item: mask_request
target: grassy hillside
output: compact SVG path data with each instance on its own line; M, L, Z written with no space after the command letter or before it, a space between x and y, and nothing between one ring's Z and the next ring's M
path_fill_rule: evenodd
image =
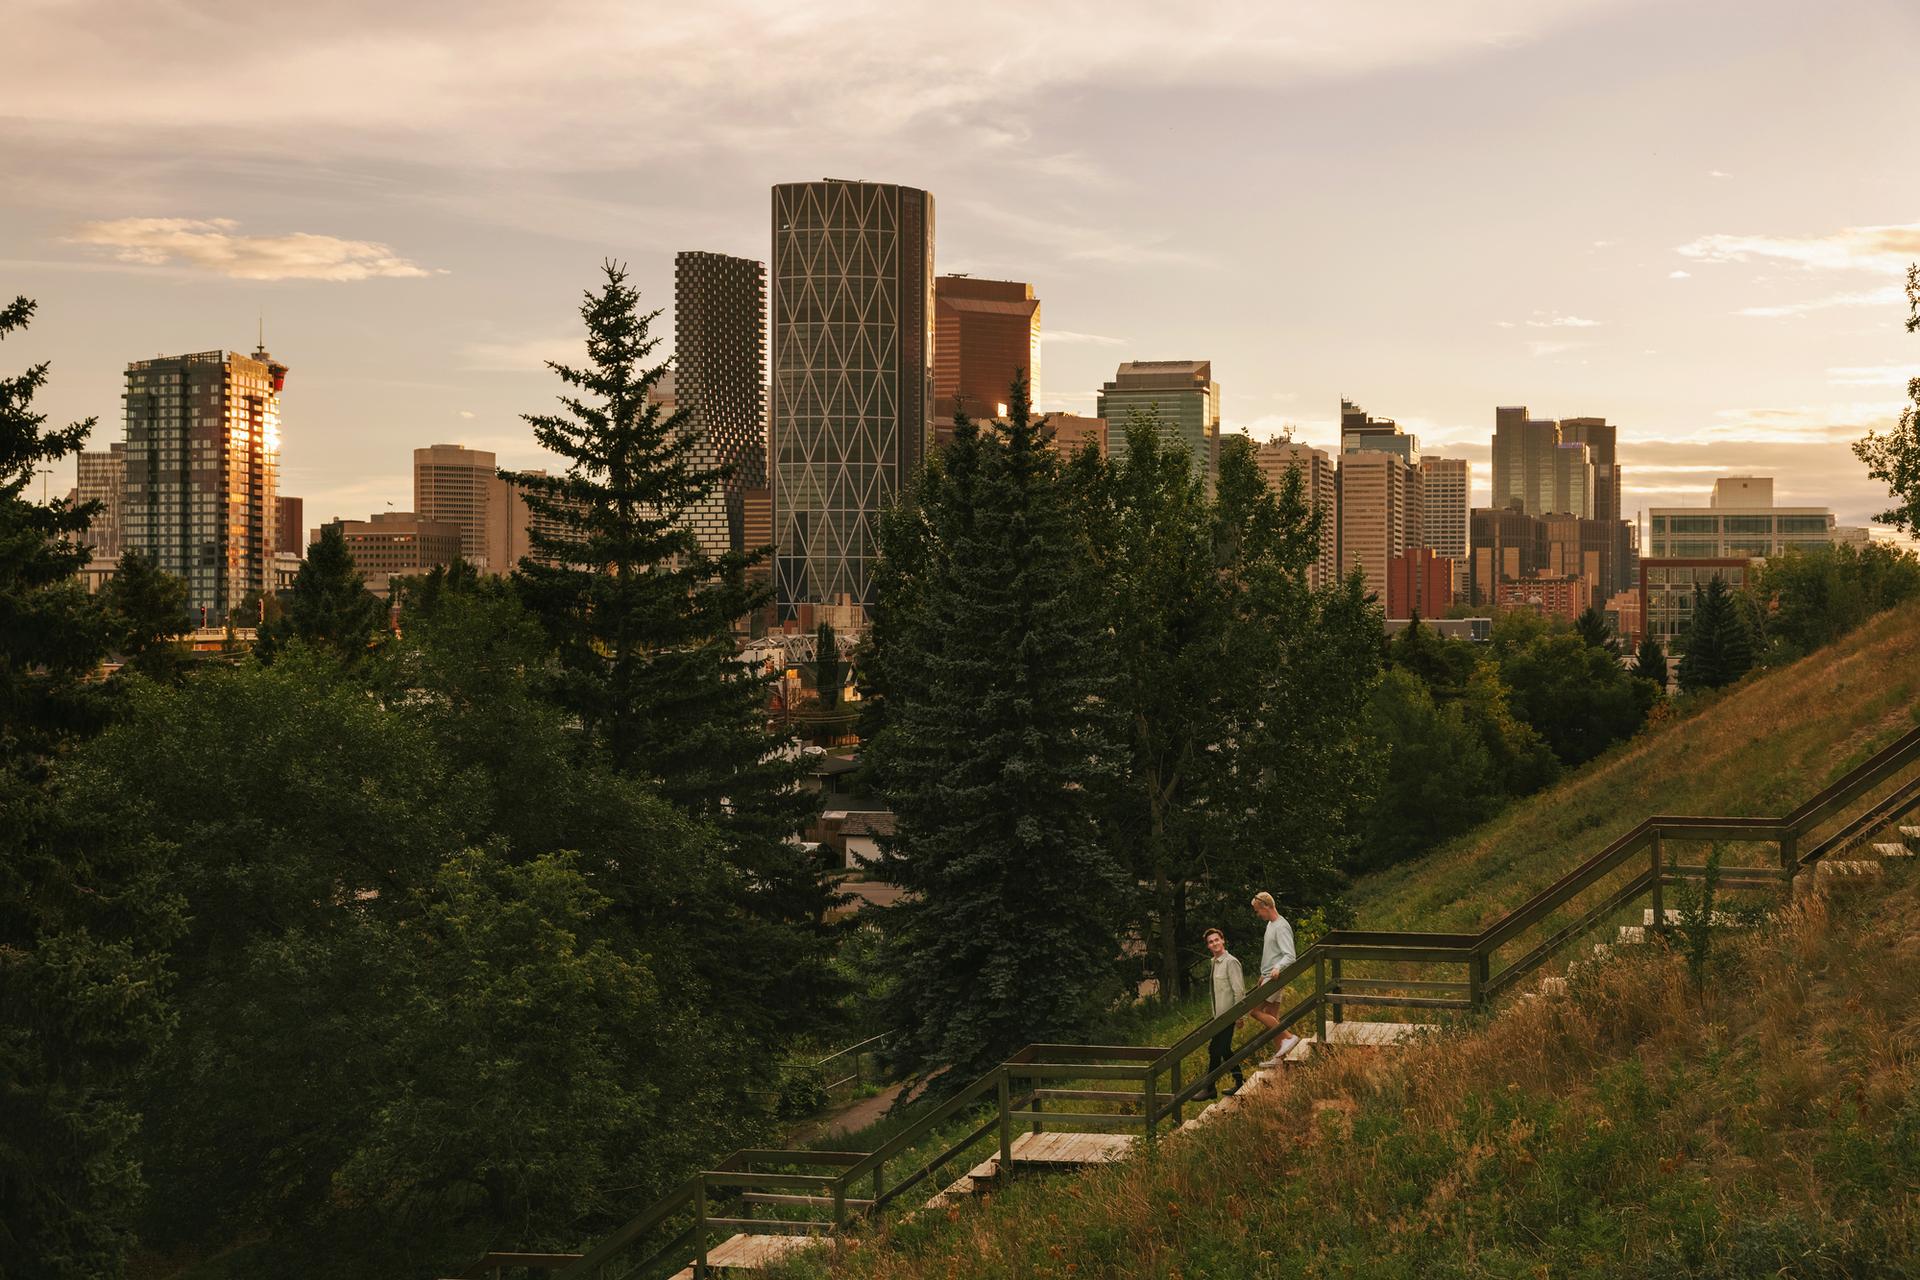
M1920 924L1920 888L1910 868L1885 885L1834 903L1810 898L1763 932L1720 944L1704 988L1696 993L1680 960L1659 949L1577 971L1568 999L1508 1006L1488 1024L1372 1060L1353 1055L1317 1062L1251 1099L1239 1116L1122 1166L1017 1184L988 1203L878 1229L885 1234L796 1262L791 1275L907 1280L992 1277L1848 1276L1912 1274L1920 1235Z
M1732 690L1698 713L1658 725L1586 766L1559 785L1515 805L1498 817L1429 855L1359 881L1352 895L1360 928L1444 930L1479 928L1512 908L1652 814L1782 815L1920 720L1920 601L1888 612L1825 650Z

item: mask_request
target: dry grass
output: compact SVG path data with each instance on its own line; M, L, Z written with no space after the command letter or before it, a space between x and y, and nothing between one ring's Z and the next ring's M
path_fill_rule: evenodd
M939 1277L1912 1275L1920 1225L1920 900L1911 872L1900 872L1881 890L1840 900L1809 899L1784 911L1769 927L1720 945L1704 990L1694 990L1679 959L1660 950L1577 970L1567 999L1511 1004L1481 1026L1378 1057L1348 1053L1299 1071L1222 1123L1166 1144L1158 1156L1070 1178L1022 1182L989 1203L882 1230L794 1268L796 1273L912 1280Z

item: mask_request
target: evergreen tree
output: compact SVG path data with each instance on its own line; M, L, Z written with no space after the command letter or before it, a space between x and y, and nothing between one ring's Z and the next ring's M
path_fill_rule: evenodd
M897 980L885 1000L886 1021L901 1031L895 1049L905 1066L923 1072L946 1066L956 1087L1027 1042L1070 1038L1120 992L1117 935L1127 873L1098 841L1098 799L1112 785L1116 752L1111 657L1083 540L1062 487L1060 463L1040 437L1022 381L1013 386L1005 429L986 431L958 414L952 441L917 480L909 503L884 523L878 619L885 623L868 676L885 692L885 725L869 749L872 770L897 814L897 832L881 862L885 876L908 891L899 903L876 914L883 936L883 965Z
M121 554L118 570L101 591L102 601L113 619L117 649L129 667L151 676L164 676L178 669L180 654L174 641L193 628L188 606L189 590L186 580L160 570L153 557L135 548Z
M1683 692L1719 688L1739 681L1754 664L1754 644L1748 622L1724 581L1717 574L1704 590L1696 587L1693 619L1686 637L1687 645L1678 667L1678 680Z
M37 470L81 449L93 419L50 431L32 403L48 377L44 362L0 381L0 1225L0 1275L31 1280L121 1275L143 1184L132 1141L139 1119L125 1100L124 1087L167 1032L169 1016L155 948L165 946L179 911L143 861L80 855L57 819L48 772L80 736L100 727L104 707L91 677L110 642L110 620L73 578L89 557L79 538L97 508L92 504L33 504L27 494ZM0 339L27 326L36 304L20 297L0 309Z
M815 683L821 706L827 709L836 708L839 704L842 687L845 681L845 666L841 658L837 637L831 623L822 621L817 630L815 646Z
M365 655L384 622L387 611L380 598L367 589L363 577L347 549L340 526L331 524L322 528L320 540L312 544L296 577L282 617L260 628L256 653L269 663L291 638L334 651L349 661Z
M1908 381L1909 403L1903 410L1896 427L1885 433L1874 432L1852 445L1856 455L1867 467L1869 476L1885 484L1895 504L1876 519L1920 535L1920 376ZM1920 331L1920 265L1909 266L1905 287L1910 314L1905 324L1908 332Z
M816 1015L829 990L823 917L831 901L822 862L790 841L809 815L809 796L796 785L804 766L767 722L768 677L741 661L730 628L769 597L746 576L765 551L708 556L691 532L690 513L728 474L695 463L687 406L670 413L648 396L668 367L646 362L659 344L621 265L608 262L602 285L583 298L588 364L580 368L549 362L566 388L562 413L524 415L540 445L568 461L564 475L502 473L559 532L536 528L515 577L523 601L546 629L558 658L548 692L582 724L588 748L724 836L727 856L736 869L737 899L727 910L742 910L768 927L752 930L758 945L746 952L707 958L716 978L732 970L730 1000L758 1000L796 1020Z
M1664 694L1668 686L1670 675L1665 651L1658 638L1649 630L1640 642L1636 653L1634 674L1640 678L1653 681Z
M1614 636L1601 610L1591 603L1574 621L1574 631L1587 646L1611 653L1614 651Z

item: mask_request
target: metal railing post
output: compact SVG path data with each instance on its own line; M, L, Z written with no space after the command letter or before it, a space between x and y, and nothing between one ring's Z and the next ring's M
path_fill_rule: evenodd
M1330 971L1330 981L1333 989L1337 991L1342 979L1342 959L1336 956L1331 962ZM1337 1023L1343 1021L1343 1009L1341 1003L1335 1002L1331 1006L1330 1022Z
M1486 1006L1486 987L1490 974L1490 954L1477 948L1469 955L1469 989L1468 1000L1471 1012L1478 1013L1483 1012Z
M1779 854L1783 878L1790 895L1797 871L1797 832L1789 828L1779 839Z
M701 1173L697 1177L695 1200L695 1243L694 1274L695 1280L705 1280L709 1275L707 1251L707 1204L705 1174Z
M1663 887L1663 835L1656 826L1650 840L1651 897L1655 930L1664 935L1666 931L1666 920Z
M1012 1137L1009 1074L1006 1066L999 1068L997 1090L999 1113L999 1128L1001 1176L1010 1182L1012 1178Z
M1322 1047L1327 1043L1328 1027L1328 1013L1326 993L1327 981L1326 957L1316 957L1315 968L1315 1003L1317 1038ZM1282 1036L1283 1040L1285 1033L1283 1029Z
M1145 1130L1145 1141L1149 1151L1153 1151L1157 1138L1157 1112L1158 1108L1157 1085L1157 1069L1150 1066L1147 1071L1144 1088L1143 1099Z
M832 1185L832 1206L834 1227L837 1232L845 1227L846 1205L846 1191L844 1176L835 1176Z

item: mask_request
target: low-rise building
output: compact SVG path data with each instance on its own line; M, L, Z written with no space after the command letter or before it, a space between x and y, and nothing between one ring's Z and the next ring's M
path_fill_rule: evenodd
M1455 593L1454 562L1429 547L1410 547L1389 561L1385 608L1387 618L1411 618L1416 612L1423 618L1440 617L1453 605Z
M448 522L425 520L411 512L374 513L367 521L337 519L330 523L340 529L347 548L369 589L384 594L391 578L417 575L451 563L462 553L462 526Z
M1691 624L1696 590L1703 589L1717 576L1730 588L1740 590L1744 585L1753 560L1744 556L1727 557L1648 557L1639 562L1640 580L1639 589L1642 635L1651 635L1670 653L1683 646Z

